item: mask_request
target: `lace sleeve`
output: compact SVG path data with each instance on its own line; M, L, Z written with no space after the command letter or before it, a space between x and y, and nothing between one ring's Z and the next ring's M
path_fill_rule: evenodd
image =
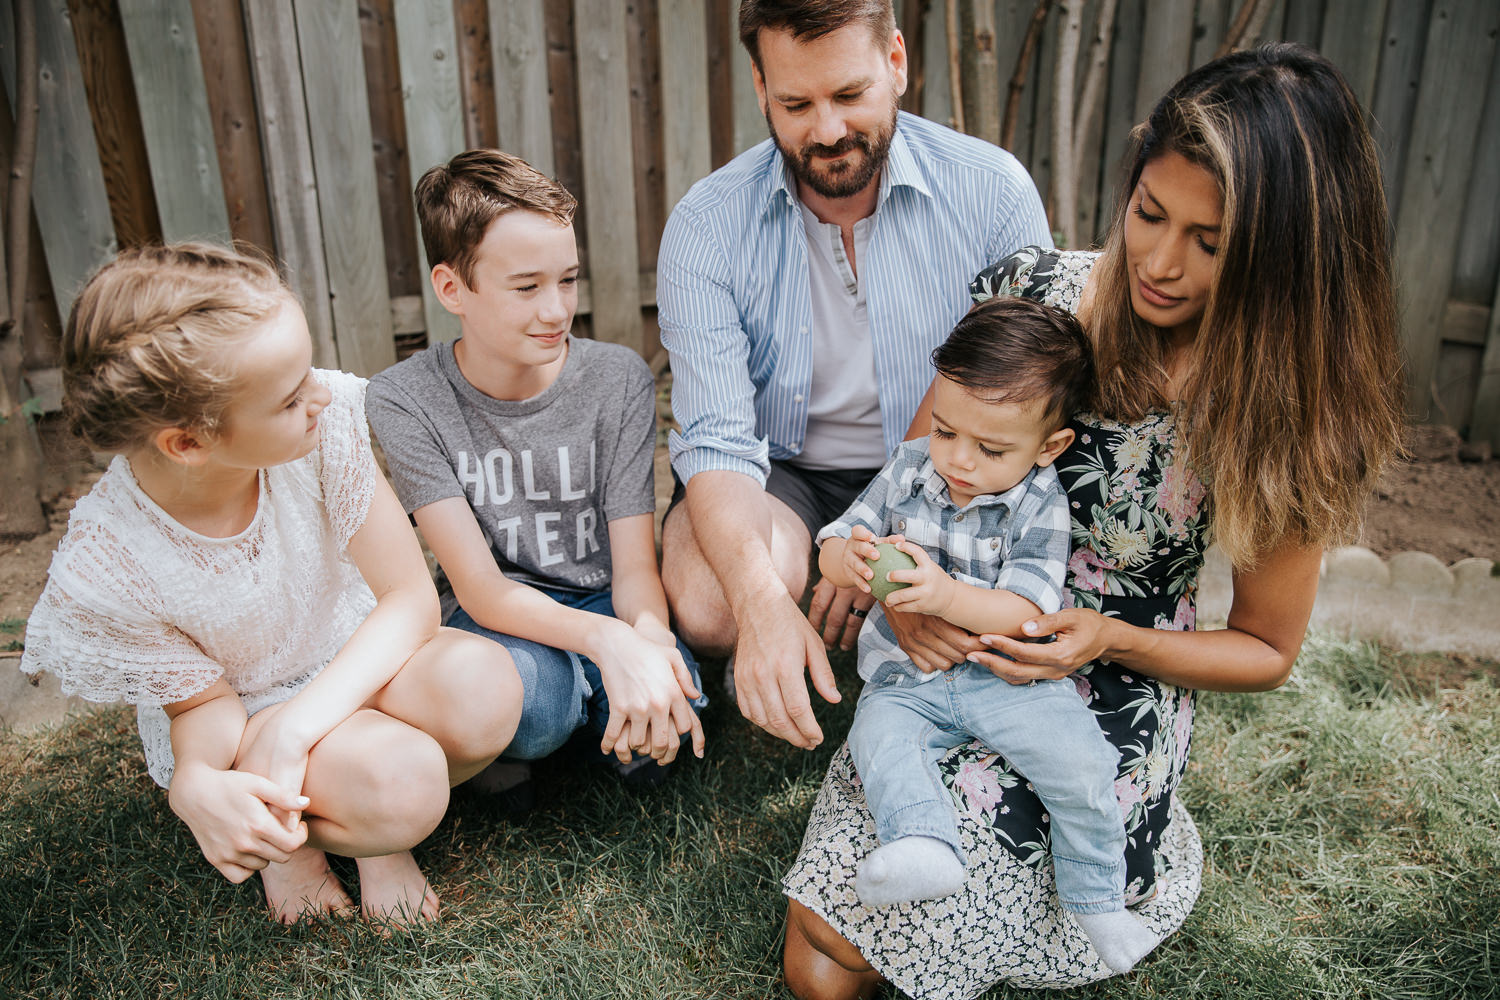
M976 303L1001 296L1037 298L1046 289L1058 260L1057 251L1035 246L1022 249L985 268L970 283L970 295Z
M340 545L345 545L363 525L373 498L378 471L372 451L364 407L367 380L342 371L319 371L315 374L332 392L332 401L320 416L320 480L326 508Z
M123 542L94 525L77 534L72 531L52 563L47 584L29 619L21 669L28 674L44 671L59 678L64 692L99 702L125 701L132 704L161 706L185 700L208 688L223 675L223 668L167 620L146 575Z

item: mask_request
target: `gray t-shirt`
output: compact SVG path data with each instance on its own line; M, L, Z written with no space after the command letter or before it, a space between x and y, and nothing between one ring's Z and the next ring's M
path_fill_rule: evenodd
M510 578L531 585L581 592L607 590L612 578L607 523L618 518L654 512L653 451L655 440L654 382L645 361L626 347L570 337L569 354L554 384L535 397L518 401L495 400L476 389L461 374L450 343L436 344L373 377L367 390L366 412L385 453L396 492L407 512L460 495L468 501L500 569ZM445 621L457 606L444 573L438 579Z

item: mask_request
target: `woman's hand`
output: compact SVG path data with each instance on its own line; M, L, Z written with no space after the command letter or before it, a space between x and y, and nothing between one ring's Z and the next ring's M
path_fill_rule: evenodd
M895 635L898 645L910 658L916 667L926 673L948 670L953 665L964 661L969 654L985 650L978 638L962 628L937 617L916 613L906 613L886 605L885 616Z
M1003 635L984 634L978 640L995 651L970 652L968 659L985 667L1002 679L1018 685L1041 679L1056 679L1068 676L1080 667L1094 660L1106 657L1110 650L1109 633L1118 623L1094 611L1086 609L1064 609L1054 613L1040 616L1023 623L1022 632L1031 637L1055 636L1050 643L1024 642Z
M600 745L603 753L613 753L623 763L628 763L635 752L645 752L660 764L670 763L679 751L681 735L690 733L695 756L703 757L704 737L700 720L688 700L700 694L682 657L666 630L644 622L641 630L610 618L610 632L594 659L603 678L610 708L609 719Z
M206 859L232 883L240 883L271 862L285 863L305 842L308 834L306 824L299 821L289 828L272 811L291 816L308 807L308 798L284 789L261 775L235 770L219 770L200 762L189 762L177 768L168 792L169 806L187 824Z

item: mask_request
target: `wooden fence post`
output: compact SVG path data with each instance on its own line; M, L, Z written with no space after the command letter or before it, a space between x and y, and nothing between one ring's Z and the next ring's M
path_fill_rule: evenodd
M395 363L392 322L372 147L371 129L358 16L354 0L296 0L294 11L323 238L339 367L367 377Z
M594 338L624 344L646 356L640 309L640 277L634 193L634 175L624 6L613 0L576 0L575 31L580 92L593 96L580 102L579 123L582 139L583 201L588 233L588 262Z
M660 0L658 21L661 53L661 88L663 99L662 129L665 167L664 171L665 205L669 212L693 183L707 175L711 168L708 73L704 49L707 26L706 12L702 0Z
M67 316L75 294L89 274L112 255L116 247L108 199L71 25L64 0L29 0L36 3L38 59L40 68L38 144L33 200L46 251L47 262L60 315ZM8 11L0 17L0 53L8 80L15 80L14 27Z
M255 0L245 6L247 39L252 52L252 73L264 147L267 188L277 252L288 281L302 303L314 344L314 364L331 369L339 366L314 167L292 0Z
M395 18L406 127L407 145L413 185L430 166L447 161L465 148L456 27L450 3L419 4L395 3ZM456 339L459 334L459 321L436 300L430 279L431 261L418 268L428 344ZM425 250L418 246L405 249L425 261Z
M190 0L120 0L120 8L163 236L168 242L203 237L226 243L231 236L205 82Z
M1406 352L1409 411L1419 419L1430 419L1440 340L1440 322L1450 291L1461 222L1483 102L1472 99L1476 80L1488 80L1495 52L1500 13L1490 0L1438 0L1429 26L1422 77L1407 155L1396 233L1396 272L1402 308L1402 334Z
M546 26L541 0L490 0L489 6L499 141L505 150L524 159L540 172L550 177L556 174L548 80Z

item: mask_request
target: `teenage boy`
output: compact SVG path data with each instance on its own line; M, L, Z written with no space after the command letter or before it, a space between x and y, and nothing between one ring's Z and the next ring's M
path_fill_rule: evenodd
M571 337L580 264L572 224L576 201L564 188L512 155L479 148L427 171L416 188L417 211L436 297L460 321L461 339L432 346L374 377L368 391L367 412L389 462L393 485L439 562L445 624L489 637L507 648L523 681L524 701L520 726L503 758L528 762L554 752L585 724L632 781L659 779L686 736L701 757L704 735L696 713L705 703L692 654L671 633L654 543L655 389L647 364L628 348Z

